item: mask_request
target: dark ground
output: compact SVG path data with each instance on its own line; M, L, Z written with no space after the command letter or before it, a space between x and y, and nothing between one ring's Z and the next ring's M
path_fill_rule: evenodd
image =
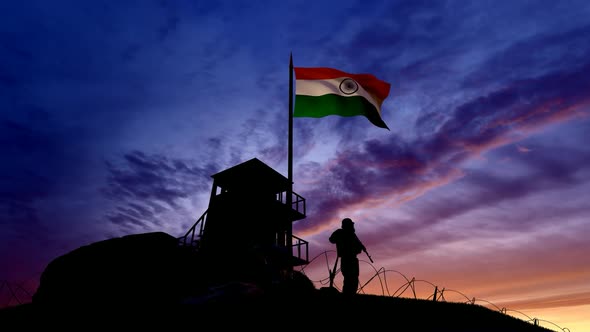
M295 294L251 295L232 299L214 300L207 302L160 307L154 306L117 307L113 304L103 304L95 306L57 307L46 308L32 304L0 310L0 331L325 331L413 331L528 332L541 332L550 330L478 305L397 298L372 295L358 295L351 297L319 291L299 297Z
M500 332L545 332L549 330L479 305L368 295L345 296L331 288L316 289L308 278L300 273L294 273L292 279L268 284L269 278L253 278L256 264L238 269L231 265L231 273L218 273L225 267L204 259L191 249L179 247L177 238L165 233L155 232L109 239L81 247L51 261L44 271L32 303L0 310L0 332L17 331L286 331L409 331Z

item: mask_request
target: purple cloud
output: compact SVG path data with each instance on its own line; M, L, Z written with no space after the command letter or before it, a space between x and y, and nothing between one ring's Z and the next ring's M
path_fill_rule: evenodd
M325 169L321 180L306 195L317 201L311 209L313 220L301 223L298 227L303 230L310 227L317 228L334 218L341 209L380 197L394 195L409 191L416 187L426 186L432 182L437 183L461 169L461 163L492 149L523 138L513 134L517 131L530 131L581 116L580 108L590 102L587 92L590 91L590 63L571 71L550 73L539 78L515 81L507 87L481 97L466 102L456 108L434 134L403 145L400 138L395 136L386 141L366 141L359 148L342 151L336 159L331 161L333 165ZM518 195L526 183L507 182L497 188L499 195L510 193Z
M138 226L144 229L150 229L163 226L162 213L181 209L180 200L195 196L201 193L210 191L210 177L218 167L214 164L197 165L194 161L168 158L164 156L155 154L149 155L139 151L133 151L123 156L123 162L105 162L109 173L106 185L102 190L103 196L115 203L115 209L107 214L106 218L111 222L120 226Z

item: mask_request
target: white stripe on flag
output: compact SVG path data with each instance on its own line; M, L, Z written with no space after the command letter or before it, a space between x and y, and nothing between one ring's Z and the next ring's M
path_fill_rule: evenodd
M340 78L313 80L295 80L296 88L296 95L319 96L330 94L334 94L346 97L362 96L370 102L377 110L380 114L380 107L369 93L356 81L358 88L356 92L348 95L343 93L340 89L341 82L350 77L340 77Z

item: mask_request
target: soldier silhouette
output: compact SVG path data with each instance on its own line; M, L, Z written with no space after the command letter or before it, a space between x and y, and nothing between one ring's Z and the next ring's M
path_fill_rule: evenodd
M351 295L356 294L359 282L359 262L357 257L362 251L366 251L365 247L355 234L354 223L350 218L344 218L341 223L341 228L334 231L329 238L330 243L336 244L337 254L341 262L341 270L343 277L343 294Z

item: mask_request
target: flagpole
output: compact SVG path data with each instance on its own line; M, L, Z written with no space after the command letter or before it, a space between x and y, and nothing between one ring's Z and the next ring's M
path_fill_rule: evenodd
M289 188L292 192L293 176L293 169L292 171L293 165L293 127L293 115L292 111L293 107L293 63L292 54L290 55L289 72L289 108L288 112L289 112L288 147L288 172Z
M289 100L288 111L289 115L288 130L288 185L286 201L288 214L287 218L288 226L287 224L286 244L290 258L292 255L292 222L291 218L293 183L293 110L293 64L292 53L290 53L289 74ZM289 275L292 273L292 265L288 263Z

